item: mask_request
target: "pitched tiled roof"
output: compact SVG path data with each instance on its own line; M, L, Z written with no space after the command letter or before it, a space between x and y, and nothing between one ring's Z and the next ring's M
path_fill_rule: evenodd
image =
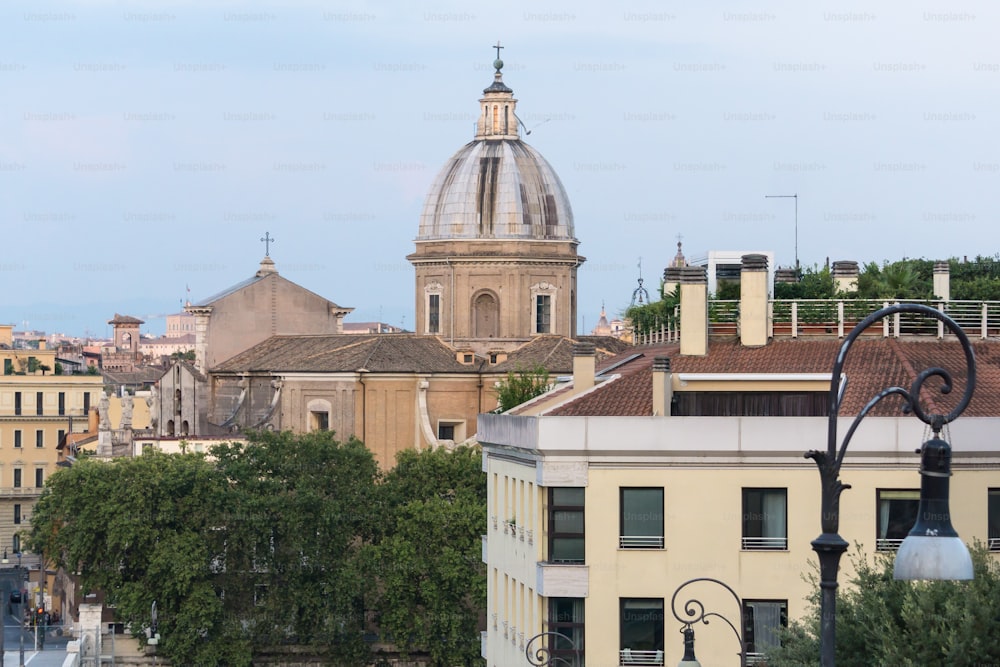
M734 341L712 341L707 356L681 356L677 344L635 347L619 357L598 365L598 369L634 354L643 355L611 371L621 377L547 413L554 415L623 416L652 415L652 363L655 356L669 356L672 373L830 373L842 343L839 339L826 340L777 340L763 347L747 348ZM954 391L946 396L940 394L937 380L930 380L922 394L927 410L937 413L949 412L960 398L965 387L966 365L960 343L953 341L866 338L855 341L846 357L844 372L848 380L840 415L857 414L869 400L886 387L899 386L909 389L917 374L928 368L941 367L953 374ZM1000 341L981 341L973 344L977 365L977 382L973 399L963 415L974 416L1000 416ZM901 398L890 397L879 404L872 415L901 415Z
M115 312L114 318L108 321L108 324L145 324L142 320L131 316L121 315Z
M478 373L480 364L465 365L458 362L454 351L437 337L412 334L379 334L363 335L331 334L327 335L298 335L274 336L216 366L212 372L282 371L287 372L352 372L364 368L371 372L446 373Z
M530 369L540 364L551 374L567 374L572 372L573 345L577 342L594 342L598 362L617 355L632 347L613 337L593 336L580 337L576 340L558 335L544 335L534 338L509 354L507 360L492 367L493 371L502 373Z

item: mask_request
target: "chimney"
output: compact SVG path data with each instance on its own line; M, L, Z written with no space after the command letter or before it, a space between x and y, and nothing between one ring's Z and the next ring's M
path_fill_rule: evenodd
M47 340L43 338L38 340L38 350L42 351L47 349Z
M840 293L853 292L857 292L858 286L859 267L857 261L834 261L832 268L832 274L834 279L836 292Z
M948 262L944 261L938 261L934 263L933 272L933 291L936 298L945 301L950 301L950 266Z
M681 315L681 330L680 353L684 355L705 356L708 350L708 324L707 271L705 267L681 267L680 279Z
M574 389L577 391L583 391L595 386L595 369L596 365L595 348L594 344L589 342L579 342L574 344L573 349L573 377Z
M673 266L665 268L664 273L663 294L668 295L674 292L678 287L680 283L680 279L681 267L676 267Z
M652 408L654 416L670 416L672 400L672 377L669 357L659 356L654 357L652 370L653 392L653 403Z
M777 268L774 273L774 279L775 283L794 284L799 282L799 278L796 269L792 268Z
M746 254L742 258L740 285L741 292L740 303L740 341L743 346L752 347L759 347L767 344L768 334L768 269L767 257L762 254Z

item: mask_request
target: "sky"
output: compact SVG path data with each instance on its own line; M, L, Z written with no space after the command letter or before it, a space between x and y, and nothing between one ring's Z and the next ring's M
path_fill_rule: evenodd
M571 199L580 253L588 259L579 271L579 330L591 330L604 304L611 317L628 307L640 275L653 296L680 237L689 261L712 250L774 251L779 266L822 266L827 260L892 261L905 257L942 258L997 254L1000 180L1000 48L996 44L1000 5L986 2L725 2L540 0L496 3L436 1L135 2L35 0L0 4L0 285L0 321L50 333L105 336L115 312L142 317L144 333L163 333L166 315L253 275L264 253L264 233L275 239L269 250L281 275L341 305L356 308L347 321L377 321L414 328L414 271L409 263L425 194L449 157L472 138L482 90L492 82L495 43L503 44L504 82L514 90L530 142L557 171Z

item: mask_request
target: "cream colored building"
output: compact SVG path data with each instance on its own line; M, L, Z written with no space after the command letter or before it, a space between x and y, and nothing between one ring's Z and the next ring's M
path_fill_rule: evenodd
M765 654L779 625L804 615L813 586L804 579L816 558L809 543L821 534L820 477L815 464L802 456L809 449L826 449L831 371L842 341L832 335L823 340L776 339L765 334L768 309L758 302L741 305L740 339L708 337L706 270L687 266L681 281L682 335L679 344L636 347L608 362L596 362L587 346L576 347L572 382L505 415L480 415L478 434L488 486L488 523L483 548L488 584L487 629L482 638L488 667L525 664L524 650L539 632L561 632L574 640L588 665L677 665L683 654L682 627L670 607L675 590L692 578L715 578L732 587L740 602L719 586L703 583L683 588L675 612L685 618L684 603L694 598L740 627L754 663ZM930 436L921 420L902 414L900 399L885 400L859 425L845 458L840 480L852 487L841 495L839 534L868 554L895 549L914 521L920 484L919 457L913 452ZM954 447L951 504L953 524L964 541L982 540L1000 552L1000 454L995 435L1000 425L1000 343L987 339L974 343L980 365L976 393L964 415L949 426L944 435ZM933 337L907 338L896 323L854 343L843 370L848 384L837 424L840 439L866 401L891 384L909 388L916 372L940 364L964 378L964 362L957 341ZM717 618L709 625L696 625L696 653L702 664L737 664L738 640ZM766 281L766 259L758 255L743 259L742 281ZM957 398L934 396L933 412L946 412ZM571 665L576 656L564 639L553 646ZM766 300L766 290L743 284L745 298ZM849 557L841 561L840 585L852 576Z
M20 534L28 531L35 503L42 492L46 479L55 471L59 456L58 445L67 433L84 431L87 427L87 413L91 406L96 406L102 391L101 376L75 375L55 375L51 370L43 373L38 366L55 367L55 350L10 349L10 326L0 327L0 358L12 372L0 375L0 551L5 550L12 554L20 548Z

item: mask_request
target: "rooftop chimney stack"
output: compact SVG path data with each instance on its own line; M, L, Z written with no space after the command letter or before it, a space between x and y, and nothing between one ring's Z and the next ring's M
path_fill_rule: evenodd
M573 382L575 391L584 391L591 388L595 385L595 372L596 366L595 347L593 343L585 342L580 342L573 345Z
M708 324L707 271L705 267L689 266L680 268L680 304L681 332L680 351L681 355L706 356L708 349Z
M767 344L768 336L768 266L767 257L762 254L747 254L742 257L740 284L740 336L741 344L748 347L759 347Z
M944 261L938 261L934 263L933 272L933 291L936 298L945 301L950 301L950 266L948 262Z
M848 293L857 292L858 288L859 266L856 261L848 261L834 261L832 267L832 274L834 279L836 292L841 293Z
M652 370L653 388L653 416L670 416L672 400L672 376L669 357L658 356L654 358Z

